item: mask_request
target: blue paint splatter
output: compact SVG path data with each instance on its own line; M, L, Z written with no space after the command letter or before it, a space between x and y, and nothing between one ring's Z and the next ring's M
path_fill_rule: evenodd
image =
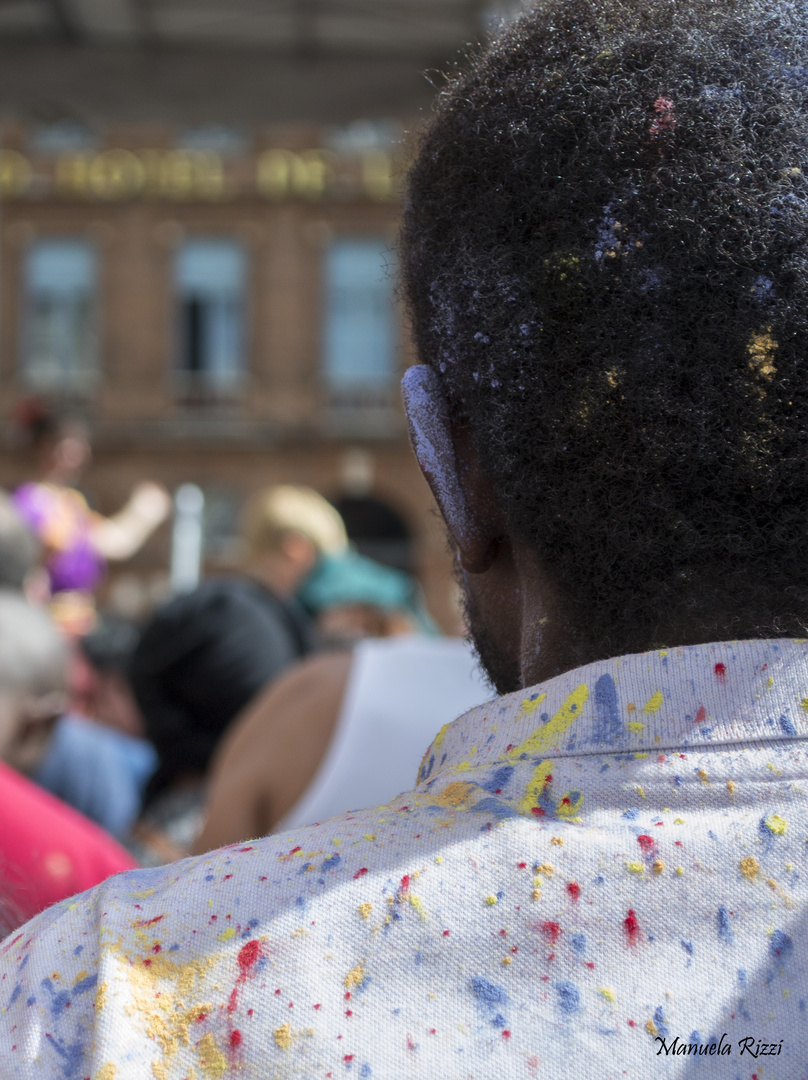
M690 1035L689 1040L690 1043L701 1044L701 1033L697 1030L693 1030Z
M484 790L493 793L506 787L514 772L514 766L506 765L495 770L481 785Z
M62 991L55 993L51 980L48 977L41 982L41 987L49 993L51 999L50 1006L51 1017L56 1018L64 1011L65 1006L70 1002L71 995L69 991Z
M44 1036L62 1061L62 1073L66 1080L78 1080L86 1075L83 1065L84 1061L84 1049L82 1043L68 1044L49 1033Z
M728 945L733 943L734 939L734 934L731 928L729 912L725 906L720 906L717 913L718 937L721 942Z
M669 1029L664 1014L662 1006L658 1006L654 1013L654 1024L656 1025L658 1034L663 1038L667 1038L669 1034Z
M578 988L574 983L565 980L556 983L555 988L558 1005L562 1012L568 1015L572 1015L580 1010L580 992Z
M775 929L771 936L769 944L769 951L776 957L783 960L793 952L793 942L791 938L781 930Z
M73 955L76 956L80 955L84 948L84 945L77 945L73 951ZM26 955L26 961L28 958Z
M368 1078L372 1077L372 1071L370 1065L367 1063L365 1063L361 1066L359 1075L363 1078Z
M595 715L592 730L594 741L603 744L614 745L622 731L617 691L614 681L611 675L607 673L600 676L595 685L594 691Z
M785 715L781 715L779 719L780 726L784 733L791 736L798 735L793 721Z
M639 815L639 808L629 808L622 814L622 818L628 820L635 820Z
M488 797L480 801L473 807L473 811L489 815L499 821L520 816L517 810L506 802L494 797Z
M496 1006L506 1006L509 1002L508 996L504 988L482 977L475 977L470 980L470 988L480 1009L491 1016L491 1022L498 1027L505 1027L505 1018L497 1011Z
M22 993L22 987L20 982L15 987L12 993L10 998L8 1007L12 1006Z
M505 1027L506 1021L505 1017L501 1013L497 1013L491 1020L492 1025L497 1028L502 1029Z
M325 859L321 866L321 871L337 869L341 862L341 856L337 853L335 853L327 859Z
M587 946L587 942L585 934L581 932L577 932L570 935L568 939L571 947L577 955L582 956L585 954Z
M98 979L98 974L94 973L77 982L73 987L72 993L75 995L79 995L87 992L96 986Z
M747 984L747 973L746 969L738 969L737 974L737 979L740 986L745 987Z

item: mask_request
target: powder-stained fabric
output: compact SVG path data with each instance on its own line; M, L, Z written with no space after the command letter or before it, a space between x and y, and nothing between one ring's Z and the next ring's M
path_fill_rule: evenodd
M46 912L4 943L0 964L0 1077L118 1080L242 1077L553 1077L774 1077L795 1080L808 1076L806 907L808 644L783 640L718 644L646 653L591 665L472 710L440 732L425 755L416 787L392 803L150 871L129 872ZM697 1048L693 1054L664 1054L672 1045ZM760 1043L779 1052L751 1056Z

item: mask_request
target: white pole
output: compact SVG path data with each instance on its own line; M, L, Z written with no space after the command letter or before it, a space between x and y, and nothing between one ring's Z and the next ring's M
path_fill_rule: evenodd
M204 496L202 491L196 484L184 484L177 489L174 498L174 512L172 538L170 580L172 593L189 592L199 584L202 563Z

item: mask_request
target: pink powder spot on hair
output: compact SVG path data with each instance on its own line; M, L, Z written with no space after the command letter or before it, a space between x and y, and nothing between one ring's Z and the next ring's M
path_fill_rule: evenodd
M714 673L717 678L722 679L726 676L726 666L721 662L719 662L714 665Z
M641 939L641 929L634 910L629 908L626 918L622 922L629 946L635 946Z
M568 894L573 901L578 901L580 894L580 885L575 882L569 882L566 887L566 890Z
M652 138L657 138L664 135L672 133L676 125L675 106L673 99L660 95L653 103L653 115L649 124L649 133Z

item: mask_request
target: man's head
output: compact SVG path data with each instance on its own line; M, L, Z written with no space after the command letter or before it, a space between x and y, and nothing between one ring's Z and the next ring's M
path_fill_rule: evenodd
M808 19L805 5L769 0L554 0L518 21L442 95L410 176L402 242L404 277L420 359L435 375L415 383L414 440L429 410L445 409L443 429L457 467L426 466L459 551L485 657L501 690L605 655L725 637L804 633L808 618Z
M251 571L281 594L291 594L313 568L320 555L338 555L345 551L348 543L344 525L338 511L314 490L303 486L281 485L261 490L250 499L243 518L243 534L247 551L247 564Z
M28 773L34 770L47 748L54 722L65 709L67 681L67 649L62 637L45 611L28 603L20 595L0 590L0 759L19 771Z
M36 536L21 519L8 495L0 490L0 590L24 591L31 585L41 557L41 547Z

